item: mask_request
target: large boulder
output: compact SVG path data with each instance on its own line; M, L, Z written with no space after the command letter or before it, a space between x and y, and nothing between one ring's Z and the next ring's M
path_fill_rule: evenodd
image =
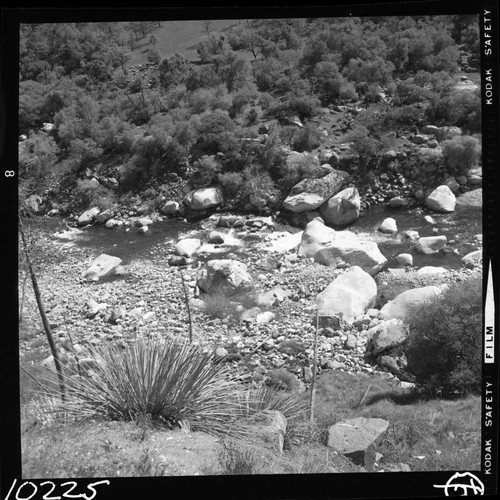
M222 191L219 187L207 187L190 191L190 192L185 195L183 201L191 210L204 210L219 205L224 201Z
M331 226L336 226L340 227L348 225L354 222L359 218L361 199L358 191L354 186L343 190L333 196L320 207L319 211L325 223Z
M344 183L349 176L348 172L337 170L321 178L308 178L304 179L294 186L283 203L284 208L296 213L300 213L314 210L318 208L330 198L341 190Z
M320 220L313 220L307 224L302 237L301 244L298 251L299 255L311 257L317 262L324 265L331 266L336 265L342 262L347 263L353 266L359 266L366 272L373 276L383 268L388 260L383 256L375 242L366 241L357 239L355 234L346 231L338 232L326 226Z
M180 206L178 202L174 200L170 200L165 203L161 209L161 212L165 215L173 215L179 212L180 208Z
M462 258L462 262L466 267L471 269L477 266L482 264L483 255L483 251L482 250L478 250L469 253Z
M187 257L191 257L201 246L201 240L197 238L184 238L177 243L175 249L175 254L181 256Z
M331 244L336 237L336 232L334 229L327 227L324 223L316 219L309 222L302 233L298 254L303 256L315 258L317 252Z
M329 428L327 445L342 454L352 459L356 463L361 464L365 464L365 454L379 444L388 428L389 422L383 419L375 418L358 417L353 419L345 420L339 422Z
M222 292L228 296L232 296L242 292L248 291L253 288L253 279L249 273L245 264L241 262L229 259L215 259L207 262L205 266L199 271L197 282L199 289L206 293Z
M77 222L79 226L82 226L93 223L95 221L96 217L100 212L100 210L98 207L94 207L90 209L81 214L78 218L78 222Z
M396 256L396 260L399 264L404 266L408 265L412 266L413 264L413 257L411 254L407 253L401 253Z
M391 217L388 217L383 220L380 225L378 229L380 232L388 234L394 234L398 232L397 224L395 219Z
M439 236L435 236L423 237L419 238L417 243L414 247L414 249L417 253L426 255L439 253L437 252L444 248L447 242L447 238L444 234Z
M366 310L374 304L377 294L377 286L375 280L358 266L354 266L346 272L339 276L328 285L327 288L317 295L315 300L320 315L329 316L336 316L341 313L344 320L351 321L356 317L364 314Z
M94 260L91 265L87 270L82 273L82 277L86 280L91 281L97 281L101 278L113 274L118 266L119 266L123 260L117 257L104 254L102 254Z
M316 262L328 266L337 265L342 262L348 263L353 266L359 266L366 272L373 276L379 272L386 265L387 260L381 252L375 242L359 240L353 240L337 238L332 244L318 251L314 257Z
M431 210L440 213L445 213L454 212L456 203L456 198L452 191L448 185L440 185L430 193L425 202L427 207Z
M379 312L378 318L383 320L396 319L404 320L407 315L415 308L419 307L427 301L433 300L438 295L442 292L442 288L435 286L426 286L423 287L407 290L398 295L392 300L386 303Z

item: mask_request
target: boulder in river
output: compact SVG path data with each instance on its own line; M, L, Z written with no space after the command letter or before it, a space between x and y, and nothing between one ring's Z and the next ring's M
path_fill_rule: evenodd
M94 207L90 209L81 214L78 218L78 226L82 226L93 223L95 221L96 217L100 212L100 210L98 207Z
M417 253L426 255L439 253L437 252L444 248L447 242L447 238L444 234L439 236L420 237L418 241L414 248Z
M89 281L97 281L101 278L113 274L118 267L121 263L123 259L105 254L102 254L94 260L91 265L87 270L82 273L83 278Z
M333 196L322 205L319 209L321 216L327 225L340 227L349 225L356 221L359 217L361 200L358 190L354 187L350 187L343 190Z
M318 220L312 220L306 227L304 231L298 253L303 256L312 257L317 262L324 265L331 266L337 265L343 262L351 265L360 267L372 276L381 270L387 262L387 259L383 256L375 242L357 239L356 234L346 231L336 231L326 226Z
M197 238L185 238L180 240L177 244L175 248L175 254L181 256L187 257L191 257L201 246L201 240Z
M388 234L394 234L398 232L397 224L395 219L391 217L388 217L383 220L378 229L380 232Z
M448 185L440 185L430 193L425 202L427 207L431 210L440 213L446 213L453 212L455 208L456 202L456 198L452 191Z
M350 175L346 171L334 170L335 171L321 178L308 178L304 179L294 186L283 203L284 208L296 213L300 213L314 210L318 208L335 194L340 191L344 183Z
M411 254L407 253L401 253L396 256L396 260L399 264L404 266L408 265L412 266L413 264L413 257Z

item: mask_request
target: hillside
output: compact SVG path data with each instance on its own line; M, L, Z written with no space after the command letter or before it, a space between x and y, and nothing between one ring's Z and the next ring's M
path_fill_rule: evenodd
M206 34L206 27L203 21L199 20L193 20L189 21L161 21L159 27L153 29L152 33L157 39L155 45L161 58L168 58L176 54L178 54L190 60L197 59L198 55L196 50L199 42ZM147 51L151 46L151 42L145 37L138 45L136 49L132 50L129 55L128 65L133 66L147 63ZM209 32L217 34L223 33L239 22L235 20L210 20Z

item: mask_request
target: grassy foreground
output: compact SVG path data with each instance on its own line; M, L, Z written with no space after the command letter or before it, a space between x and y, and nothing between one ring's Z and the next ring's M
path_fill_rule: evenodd
M302 418L289 418L283 454L279 455L265 445L230 436L220 437L185 429L169 429L156 425L151 419L139 417L125 421L112 421L101 418L89 418L79 421L58 422L42 416L50 415L50 402L46 398L32 399L23 405L22 440L23 475L27 477L90 477L194 475L362 472L367 471L324 445L328 427L341 420L360 416L383 418L390 422L389 428L378 448L377 464L373 470L387 470L404 463L413 471L456 470L474 470L480 467L480 397L472 396L456 400L419 400L402 392L391 381L366 375L354 375L339 371L323 372L317 387L314 422L310 423L306 412L302 412ZM306 392L297 396L306 405L310 394Z

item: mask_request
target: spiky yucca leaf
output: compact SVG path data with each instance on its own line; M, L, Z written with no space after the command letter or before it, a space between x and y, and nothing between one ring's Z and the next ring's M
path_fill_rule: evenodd
M125 350L114 345L108 345L92 349L93 366L88 376L74 375L68 378L67 401L62 403L66 413L77 419L88 417L99 417L112 420L132 420L142 415L150 415L153 421L172 427L188 420L191 430L204 431L213 435L235 434L242 431L238 421L241 414L236 392L238 384L227 366L212 363L213 352L172 338L163 340L140 340Z
M303 419L307 409L307 403L300 394L287 392L267 385L261 385L255 388L251 388L246 391L239 393L238 397L239 399L242 413L245 417L250 418L257 413L268 410L275 410L280 411L287 420L288 424L292 424Z

